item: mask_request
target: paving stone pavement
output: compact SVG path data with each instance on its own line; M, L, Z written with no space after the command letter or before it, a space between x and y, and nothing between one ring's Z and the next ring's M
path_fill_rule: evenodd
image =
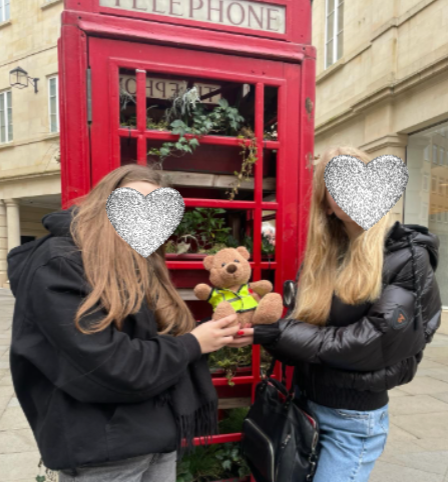
M369 482L448 482L448 318L427 348L416 377L411 383L390 391L390 433L384 452L375 467ZM2 482L34 482L38 471L39 454L31 431L15 396L9 372L9 346L11 334L11 323L14 301L9 290L0 289L0 468Z

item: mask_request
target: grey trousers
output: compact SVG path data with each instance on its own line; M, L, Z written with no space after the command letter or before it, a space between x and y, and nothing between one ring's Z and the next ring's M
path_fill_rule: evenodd
M70 471L59 471L59 482L176 482L176 452L166 454L153 454L124 460L116 462L110 462L98 466L77 468L78 476L74 477Z

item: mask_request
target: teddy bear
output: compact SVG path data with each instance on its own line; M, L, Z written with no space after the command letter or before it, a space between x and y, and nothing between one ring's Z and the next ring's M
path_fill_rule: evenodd
M273 287L271 282L264 280L249 282L252 272L249 262L250 254L246 248L241 246L236 248L225 248L213 255L208 256L203 260L204 268L210 272L209 280L212 286L202 283L195 286L194 291L195 296L200 300L208 301L213 307L213 320L221 319L234 313L238 314L237 319L234 324L241 323L242 328L248 324L257 325L274 323L281 317L283 310L283 303L280 294L272 293Z

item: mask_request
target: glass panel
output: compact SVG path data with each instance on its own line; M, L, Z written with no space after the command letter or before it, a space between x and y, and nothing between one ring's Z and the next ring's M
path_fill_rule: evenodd
M248 246L245 237L246 229L251 234L251 223L248 211L239 209L205 208L187 207L183 218L176 230L167 242L165 246L167 254L180 255L203 255L214 254L221 249L228 247Z
M122 165L132 164L136 163L137 157L137 141L135 138L131 138L121 137L120 140L121 164Z
M0 94L0 142L4 143L5 141L6 143L6 115L5 102L6 104L5 94L3 93L4 94Z
M119 90L120 122L120 126L127 127L136 128L137 124L136 117L136 93L137 89L136 80L136 75L135 70L120 69L119 74Z
M7 103L7 111L8 131L8 140L10 143L13 139L13 129L12 108L12 92L10 91L6 93Z
M50 96L56 96L56 80L57 79L53 78L49 80L50 92Z
M163 170L168 172L179 191L182 187L190 193L189 197L252 201L254 200L254 163L257 151L253 149L253 144L243 147L242 142L232 146L226 146L206 144L193 145L187 140L179 142L178 137L173 141L148 140L148 164L162 166ZM187 147L193 152L187 152Z
M4 15L4 11L3 2L4 1L0 0L0 22L6 21L5 20Z
M262 216L262 231L261 235L262 243L262 261L275 261L276 230L276 211L263 211Z
M343 53L343 31L342 31L338 34L337 39L337 59L339 59L342 57Z
M448 189L448 166L446 161L448 146L448 138L440 135L441 129L448 128L448 122L443 125L409 136L407 151L407 164L409 172L409 180L404 201L404 224L417 224L425 226L440 239L439 257L440 256L439 266L435 274L439 285L443 305L448 307ZM432 145L432 163L425 162L426 152L428 145ZM428 190L427 185L426 178L431 182ZM419 180L423 178L423 183Z
M335 33L334 28L335 14L333 13L329 15L327 19L327 41L333 39Z
M338 13L337 11L338 21L337 28L337 32L341 32L343 30L344 26L344 5L342 2L338 7Z
M333 40L332 40L327 43L326 62L326 66L329 67L333 62L333 48L334 43Z
M5 3L5 16L4 21L9 20L10 16L10 0L6 0Z
M264 149L263 154L263 201L270 202L276 202L276 186L277 164L277 159L278 151L274 150Z
M333 0L327 0L327 14L329 14L334 11L335 5L335 1Z

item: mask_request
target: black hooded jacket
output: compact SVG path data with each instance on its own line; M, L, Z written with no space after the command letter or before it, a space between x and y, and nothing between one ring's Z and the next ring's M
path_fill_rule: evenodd
M84 335L74 325L75 312L89 291L84 275L81 254L74 244L69 232L71 217L70 210L44 216L43 223L52 235L13 249L8 256L8 274L12 291L16 299L10 355L11 371L16 394L33 431L45 466L54 470L67 469L154 453L168 453L176 450L177 438L175 419L169 405L160 403L164 393L182 377L189 365L201 357L200 345L192 333L176 337L158 335L154 314L145 302L136 314L126 318L122 332L112 326L99 333ZM104 317L104 311L86 317L89 321Z
M388 401L387 390L412 381L423 355L423 351L440 325L441 315L441 299L435 276L438 262L439 239L422 226L406 225L396 222L389 231L385 245L382 294L376 302L357 305L345 305L334 295L329 318L325 326L321 327L285 318L275 324L256 326L254 342L262 345L280 361L295 367L295 383L304 391L308 398L316 403L333 408L356 410L373 410L384 406ZM418 288L421 294L421 311L416 302Z

